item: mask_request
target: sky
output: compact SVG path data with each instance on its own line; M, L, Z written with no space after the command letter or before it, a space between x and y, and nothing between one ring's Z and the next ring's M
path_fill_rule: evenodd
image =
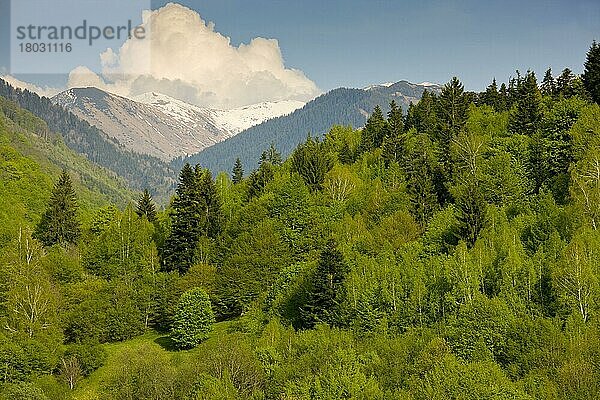
M108 81L106 88L126 95L150 88L162 88L158 82L175 77L183 82L182 86L165 88L184 100L203 105L212 101L224 107L237 105L234 97L244 104L259 99L252 92L264 92L269 99L306 97L338 87L363 87L370 84L404 80L418 83L424 81L445 83L453 76L458 76L468 90L483 90L493 78L504 82L518 69L522 71L533 69L540 77L549 66L557 76L565 66L580 74L586 51L594 39L600 41L600 0L542 1L484 1L480 0L450 1L314 0L294 1L266 0L180 0L180 4L199 14L209 30L214 30L213 39L220 43L220 35L230 39L230 46L213 55L217 59L224 54L229 54L220 64L215 62L213 70L233 62L238 77L224 83L224 75L206 69L194 77L192 69L169 71L180 66L163 66L150 83L129 82L118 85ZM9 0L0 0L0 75L11 74L9 58ZM13 75L17 78L41 86L47 85L59 88L68 84L67 75ZM260 74L257 57L265 52L269 53L268 77ZM182 54L198 65L204 65L205 61L189 53ZM158 10L168 2L152 0L152 9ZM250 81L245 91L231 88L245 81ZM254 38L276 39L276 42L259 41L250 45ZM168 48L155 53L169 59ZM192 35L199 30L192 26L187 32ZM241 44L250 46L243 51L237 49ZM123 65L125 57L121 54L117 61Z

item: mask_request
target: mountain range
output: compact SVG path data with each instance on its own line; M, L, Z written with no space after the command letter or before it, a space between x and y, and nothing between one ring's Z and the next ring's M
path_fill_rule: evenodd
M272 144L281 152L284 157L288 156L295 147L306 139L308 134L319 137L326 133L333 125L349 125L355 128L362 127L375 106L379 105L386 114L389 110L389 104L392 99L406 112L410 104L418 101L425 90L438 93L442 90L440 85L427 82L416 84L405 81L373 85L362 89L338 88L320 96L288 115L275 118L249 128L230 138L205 149L194 155L174 160L170 165L176 170L180 169L184 163L199 164L210 169L215 173L222 171L230 171L235 161L239 157L247 173L257 166L261 153Z
M93 87L69 89L54 96L52 101L103 131L106 135L132 151L157 157L167 162L177 157L191 155L235 135L241 131L271 118L287 114L304 105L301 101L267 102L229 110L201 108L159 93L152 92L143 94L130 99L103 91Z

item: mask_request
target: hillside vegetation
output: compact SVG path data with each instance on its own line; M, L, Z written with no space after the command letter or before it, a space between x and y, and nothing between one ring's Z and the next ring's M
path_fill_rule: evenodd
M237 163L231 178L188 163L182 167L175 195L165 211L158 210L147 190L135 205L107 204L99 208L86 200L89 193L73 171L62 172L44 203L33 196L13 199L30 213L9 229L0 254L0 398L65 399L594 399L600 391L600 167L600 46L593 43L581 78L566 70L556 80L549 70L540 84L532 70L498 86L494 80L484 93L467 93L455 77L438 94L428 93L405 113L393 102L386 114L376 105L362 130L334 125L322 140L308 137L285 160L273 145L262 153L258 167L244 177L242 161ZM31 189L40 175L48 194L51 176L40 172L21 178ZM17 123L37 133L44 127L24 113Z

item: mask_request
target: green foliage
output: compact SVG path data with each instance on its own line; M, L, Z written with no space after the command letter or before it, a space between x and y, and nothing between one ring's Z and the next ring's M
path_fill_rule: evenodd
M311 328L320 323L327 323L333 325L339 325L343 324L343 315L342 305L344 300L345 292L343 283L348 271L341 252L336 247L336 243L330 239L321 254L312 281L311 289L307 296L307 301L301 309L301 313L303 322L303 327L307 328Z
M140 217L145 216L149 222L154 222L156 218L156 211L154 203L152 198L148 190L145 188L143 193L140 197L137 204L136 209L136 214Z
M244 172L240 158L236 158L236 161L233 168L232 173L232 180L234 184L237 184L242 182Z
M587 54L586 60L584 64L584 72L582 76L583 84L585 88L592 98L595 103L600 104L600 45L594 40Z
M299 145L292 155L292 169L300 175L304 180L307 186L314 190L321 190L326 174L333 166L333 161L331 156L327 150L325 144L315 139L308 137L305 143Z
M508 128L511 133L532 136L536 133L542 118L541 103L541 95L538 88L535 74L529 70L525 77L519 80L515 89L518 93L516 104L511 110Z
M179 300L175 314L170 337L178 348L186 349L193 348L207 338L214 322L214 315L211 306L210 299L204 290L200 288L194 288L184 293Z
M64 169L54 188L47 210L42 216L41 220L36 230L36 237L47 246L51 246L55 244L74 244L78 239L80 232L80 224L78 220L77 211L78 206L75 192L69 174Z

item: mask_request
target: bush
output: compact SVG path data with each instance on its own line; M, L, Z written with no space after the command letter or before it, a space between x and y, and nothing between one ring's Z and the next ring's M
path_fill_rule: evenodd
M199 288L194 288L181 295L174 318L173 327L171 333L171 337L177 347L181 349L186 349L194 347L207 338L215 319L211 306L209 297L203 289Z

